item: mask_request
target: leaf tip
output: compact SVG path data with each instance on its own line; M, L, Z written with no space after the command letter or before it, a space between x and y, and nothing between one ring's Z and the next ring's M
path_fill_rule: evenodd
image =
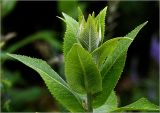
M107 6L102 10L107 11L108 6Z
M13 55L9 53L6 53L6 55L12 57Z
M67 13L66 15L63 11L62 14L65 18L67 15Z
M148 22L149 21L145 21L143 24L144 27Z
M66 22L65 19L62 18L58 16L56 16L56 17L65 22Z

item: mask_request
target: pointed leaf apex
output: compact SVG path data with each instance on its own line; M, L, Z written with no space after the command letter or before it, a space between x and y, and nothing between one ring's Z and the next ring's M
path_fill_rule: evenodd
M84 16L82 11L80 7L78 7L78 19L79 23L83 20Z
M66 22L65 19L58 16L56 16L56 17L65 22Z
M145 25L149 22L147 21L143 23L145 24Z
M140 25L145 26L148 22L149 21L146 21Z
M107 6L102 10L107 11L108 6Z
M62 15L65 17L66 14L63 12L62 11Z

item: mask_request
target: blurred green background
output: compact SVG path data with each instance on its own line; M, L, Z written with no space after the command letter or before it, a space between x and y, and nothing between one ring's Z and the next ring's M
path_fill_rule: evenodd
M62 50L63 38L65 30L65 24L59 19L56 16L62 17L62 12L64 12L76 19L77 19L77 6L81 7L86 19L88 14L95 10L95 14L96 14L107 5L108 9L106 19L106 27L105 38L106 40L120 36L124 36L138 25L146 21L149 21L147 25L143 28L134 41L128 51L126 65L121 78L118 83L115 89L116 93L119 98L119 107L130 103L142 97L146 97L152 102L158 105L159 101L159 63L160 65L159 56L159 1L84 1L27 1L5 0L1 0L1 36L0 47L1 67L0 72L1 80L0 84L1 90L1 111L5 112L20 112L35 111L48 112L55 111L61 112L63 111L68 111L60 105L51 95L39 75L34 71L21 63L8 58L5 54L6 52L25 55L46 60L49 65L64 78L64 66Z

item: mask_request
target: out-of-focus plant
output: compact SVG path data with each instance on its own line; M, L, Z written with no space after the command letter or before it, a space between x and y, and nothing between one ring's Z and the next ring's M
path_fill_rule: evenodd
M82 12L84 10L85 10L87 4L83 3L78 3L78 0L73 0L69 1L59 0L57 4L58 4L58 10L61 14L61 12L67 13L72 16L72 17L77 18L78 16L77 12L74 10L72 9L76 9L78 5L80 7L81 7Z
M28 103L32 101L38 100L40 98L42 90L40 87L36 87L34 86L30 88L26 89L17 89L13 86L16 85L18 83L24 85L26 83L21 77L19 72L11 72L8 70L3 68L3 70L1 70L1 99L2 105L1 105L3 113L5 110L6 112L18 110L22 108L22 106L24 111L27 108L24 108L24 104ZM25 98L29 96L31 98Z
M16 0L1 0L0 5L1 3L0 7L1 5L1 11L2 9L1 13L1 17L4 17L10 13L15 6L16 4Z
M117 24L116 19L119 15L117 11L118 6L120 1L108 1L108 11L107 18L108 16L107 21L107 29L106 27L107 35L107 39L111 39L109 38L113 37L114 31L115 27L116 29Z
M29 44L38 40L42 40L48 43L54 48L58 50L61 50L62 49L62 45L61 44L55 37L56 37L54 32L48 31L40 31L36 33L31 35L32 36L29 36L20 41L17 42L6 48L5 48L4 52L2 49L1 54L2 62L0 63L3 63L6 59L5 53L8 52L13 53L19 49Z
M54 97L65 107L72 112L97 112L130 111L159 111L159 107L150 102L146 99L142 98L135 102L126 106L122 107L118 107L117 98L114 92L114 88L123 70L125 63L126 56L128 48L136 36L139 31L145 26L147 22L144 23L138 26L132 31L124 37L119 37L108 40L105 42L103 41L105 32L105 19L107 7L105 7L96 17L94 12L90 15L88 17L87 21L85 20L81 10L79 8L79 15L78 22L71 17L64 13L63 12L64 19L63 19L67 26L64 39L64 43L63 47L64 51L65 69L65 74L67 82L64 81L46 62L39 59L29 57L20 55L12 54L7 54L16 59L38 72L42 78L45 82L48 88Z

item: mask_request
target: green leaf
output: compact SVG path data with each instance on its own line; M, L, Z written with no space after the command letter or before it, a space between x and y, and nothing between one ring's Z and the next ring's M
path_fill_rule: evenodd
M94 18L90 15L89 16L87 22L84 28L80 33L79 40L81 44L84 48L90 52L91 52L98 47L98 46L100 39L98 37L98 32L96 30L96 26Z
M94 110L95 113L99 112L102 113L107 113L111 111L112 111L118 107L117 97L114 91L112 91L112 92L105 103L105 104L95 109Z
M149 22L147 21L143 23L136 27L136 28L126 35L126 37L128 37L134 39L142 28Z
M71 90L68 86L66 82L52 69L46 62L39 59L27 57L28 56L24 56L12 54L7 54L10 56L16 59L33 69L38 72L46 84L49 90L56 99L64 106L69 110L73 112L82 111L80 112L84 111L80 102L78 95Z
M96 108L104 104L105 102L108 98L110 94L114 88L117 83L118 79L119 79L124 67L125 63L126 55L124 54L119 58L118 58L116 62L109 71L107 75L107 76L104 77L102 83L102 89L104 89L100 92L94 95L94 99L93 102L94 108Z
M102 33L98 35L101 35L102 39L101 41L103 42L105 31L105 20L107 8L107 5L103 10L102 9L98 15L97 15L96 19L97 23L98 31L102 31L98 33Z
M116 85L119 79L124 67L126 58L126 54L127 50L130 45L132 41L128 41L128 42L124 40L120 40L119 44L117 46L111 54L106 58L105 62L100 69L101 70L101 74L103 78L102 85L102 87L103 91L96 94L95 96L94 103L94 107L98 107L105 103L105 101L108 97ZM145 26L147 22L145 22L137 27L127 35L126 36L130 37L128 38L134 39L138 32Z
M118 38L114 38L109 40L104 43L99 48L95 49L92 53L92 55L95 61L99 68L100 68L101 64L102 66L103 64L106 59L107 58L113 54L114 50L118 47L120 46L118 45L123 44L120 42L124 41L122 42L128 43L132 41L130 38L126 37L116 37Z
M132 41L125 42L127 41L124 40L120 40L119 44L113 52L114 53L109 56L108 57L105 62L101 69L101 72L102 76L106 76L108 72L113 65L116 61L121 55L122 53L123 55L123 52L127 51L127 50L132 42ZM127 36L133 40L136 36L140 30L144 25L146 25L147 22L146 22L142 24L137 27L127 35L125 36Z
M154 112L158 111L156 112L160 111L160 107L150 102L146 99L144 98L142 98L133 103L123 107L118 108L114 110L113 111L113 112L126 111L153 111L151 112L156 111Z
M65 61L66 61L66 56L69 51L73 45L73 44L77 42L77 34L79 29L79 25L78 22L71 17L64 13L62 13L65 19L66 25L66 30L64 38L64 42L63 49Z
M90 92L93 94L102 90L102 82L100 73L93 60L91 55L78 44L74 44L67 56L67 58L65 68L66 78L68 83L72 89L79 93L83 93Z

